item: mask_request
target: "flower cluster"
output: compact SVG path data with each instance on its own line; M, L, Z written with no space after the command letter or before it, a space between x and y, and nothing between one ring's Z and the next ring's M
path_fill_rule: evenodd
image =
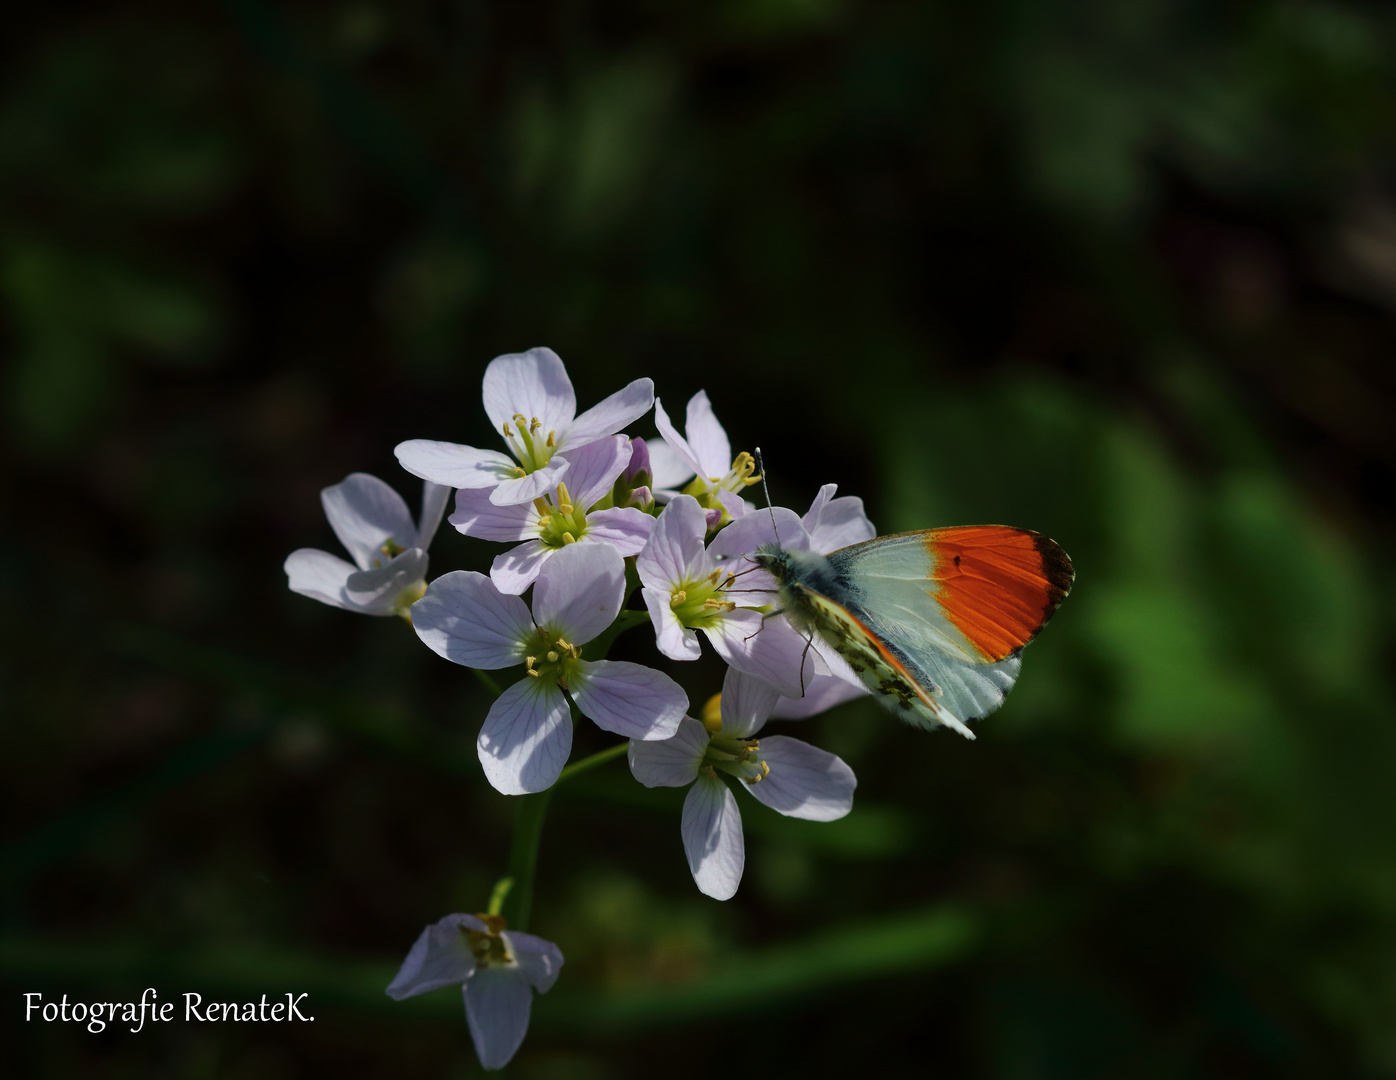
M496 358L484 371L483 407L507 452L432 440L410 440L395 448L400 465L425 482L421 519L414 524L403 500L383 481L357 472L321 494L330 524L355 563L317 550L297 550L285 564L292 590L349 610L403 616L428 648L463 668L513 673L480 724L476 748L487 781L508 796L543 792L560 779L571 753L573 725L579 715L622 738L633 777L645 786L689 786L679 830L693 880L705 895L726 900L738 889L745 859L735 787L782 814L817 821L835 820L850 811L856 779L843 760L793 737L761 734L767 720L804 718L865 691L843 661L794 629L774 607L775 582L748 558L763 542L825 553L875 535L859 500L824 486L804 515L779 507L755 509L742 494L759 479L757 459L745 451L736 454L703 391L688 402L681 434L644 378L636 380L580 415L565 367L553 351L539 348ZM563 960L555 945L513 929L493 907L487 915L450 915L423 932L387 993L398 998L460 982L476 1050L486 1069L505 1065L524 1038L532 990L547 991ZM618 632L649 624L658 656L676 662L698 659L705 640L728 667L722 690L691 716L688 695L674 676L683 670L605 659ZM465 535L508 545L485 572L457 569L427 581L427 550L453 489L456 501L448 522ZM659 436L648 441L623 432L653 408Z

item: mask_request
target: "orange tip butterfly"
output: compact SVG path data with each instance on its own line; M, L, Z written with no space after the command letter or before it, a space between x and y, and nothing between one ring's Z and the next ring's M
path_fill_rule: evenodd
M1029 530L998 525L941 528L883 536L824 554L765 543L750 557L777 582L781 609L794 626L808 635L816 634L836 650L889 710L920 729L944 725L974 739L966 723L998 709L1019 675L1021 650L1039 632L1069 592L1075 575L1069 557L1053 540Z

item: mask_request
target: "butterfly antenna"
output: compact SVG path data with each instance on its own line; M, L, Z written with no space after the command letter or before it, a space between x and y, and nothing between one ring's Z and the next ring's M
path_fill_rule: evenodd
M766 476L766 471L764 465L761 449L758 445L755 449L755 457L760 473L760 477L767 502L768 509L771 519L777 545L780 543Z

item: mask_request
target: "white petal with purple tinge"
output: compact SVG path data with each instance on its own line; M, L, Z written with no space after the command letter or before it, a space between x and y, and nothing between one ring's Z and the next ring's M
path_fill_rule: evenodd
M501 935L525 976L537 992L546 993L555 983L564 961L563 955L556 944L531 934L517 931L504 931Z
M528 475L503 480L490 490L490 500L500 506L528 503L554 489L559 482L567 478L571 464L564 458L554 457L545 465Z
M486 669L504 668L522 662L526 652L525 642L535 634L535 627L524 602L519 597L503 595L487 577L472 571L453 571L432 581L425 595L411 607L413 628L423 642L446 659L470 667Z
M521 544L496 556L491 565L490 577L500 592L516 596L521 595L535 582L547 561L560 549L553 548L536 539Z
M731 898L737 890L744 867L744 847L740 814L734 797L723 781L701 774L686 796L681 816L681 829L685 851L692 875L700 891L714 899L723 900Z
M696 474L690 463L661 438L646 440L651 462L651 486L655 489L677 489Z
M649 587L671 591L683 584L704 577L713 569L703 545L707 527L705 511L692 496L679 495L666 505L656 521L647 544L637 559L636 568L642 582Z
M749 737L759 731L782 696L764 680L729 667L724 679L720 700L720 710L723 735L741 738Z
M354 565L339 557L317 549L298 549L290 554L282 566L288 577L288 586L294 592L346 609L353 609L344 593L344 585L350 575L358 571Z
M656 398L654 404L655 424L668 448L682 459L685 465L694 473L702 475L702 465L693 449L672 423L660 400Z
M387 562L391 557L380 549L390 537L401 548L416 547L417 528L404 501L396 491L383 481L367 473L353 473L340 483L323 489L321 499L327 517L335 533L360 569L367 570Z
M477 752L487 779L500 793L514 795L546 790L555 782L569 756L572 742L572 726L566 698L556 684L542 678L524 678L507 688L492 706L477 739Z
M624 598L625 574L623 557L614 548L604 544L571 544L556 551L538 578L533 598L534 617L538 624L563 634L571 644L580 645L590 640L614 622Z
M416 439L399 443L394 452L399 462L405 470L426 480L452 488L491 488L512 474L515 464L509 456L500 452L435 440Z
M352 573L345 582L344 593L348 600L360 610L370 613L393 614L397 608L398 601L409 587L424 580L428 566L428 553L418 548L412 548L398 555L381 567Z
M851 495L834 499L837 485L827 484L822 486L810 509L801 520L810 537L811 549L822 554L874 538L877 532L865 514L862 499Z
M525 974L515 966L494 965L478 969L473 977L464 984L463 992L468 1025L481 1067L491 1070L503 1068L514 1057L526 1034L530 1017L532 993Z
M424 480L421 515L416 540L412 546L420 547L424 550L428 548L439 526L452 490L449 486Z
M516 428L515 414L522 415L528 424L535 418L540 421L539 438L546 440L550 432L555 432L559 439L574 419L576 408L575 395L561 359L548 347L536 347L523 353L502 355L489 362L483 378L483 404L494 430L502 439L504 423Z
M517 542L536 537L538 533L538 510L530 503L500 506L490 501L490 491L486 489L462 489L456 492L455 509L448 522L464 535L500 542Z
M807 641L792 629L783 617L763 618L760 612L739 608L707 623L703 628L715 650L729 665L766 681L786 697L799 697L815 672L813 661L806 653Z
M628 384L576 418L569 426L562 443L563 452L569 452L576 447L619 431L627 425L645 414L654 402L653 383L649 378L640 378Z
M629 738L645 740L666 739L673 735L688 706L687 694L671 678L653 669L635 663L599 660L580 662L577 680L568 688L579 710L604 729Z
M657 741L631 740L628 749L628 761L634 778L646 787L681 787L693 782L697 778L700 765L709 743L708 733L700 722L686 715L681 721L674 735L668 739Z
M671 594L666 590L643 588L642 596L656 633L656 644L662 654L674 660L697 660L701 654L697 632L682 625L671 607Z
M570 465L566 480L572 503L586 510L608 494L630 460L631 450L629 437L618 435L600 439L568 450L563 455Z
M632 506L594 511L588 515L585 540L607 544L615 549L623 556L637 555L643 550L652 534L655 518Z
M730 443L725 431L717 420L705 391L700 390L689 400L686 410L685 434L690 448L701 466L700 473L706 480L718 480L730 471L733 459Z
M757 800L785 815L815 821L831 821L846 816L852 805L856 779L850 767L836 756L797 739L785 736L765 736L759 742L759 756L769 767L769 773L758 783L745 786Z
M396 976L386 989L386 993L396 1001L465 981L475 970L473 955L461 932L462 927L474 930L485 930L485 924L472 915L452 914L425 928L414 944Z

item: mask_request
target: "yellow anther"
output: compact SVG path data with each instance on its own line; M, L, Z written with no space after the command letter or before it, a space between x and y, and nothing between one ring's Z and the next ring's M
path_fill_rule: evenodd
M676 607L686 601L686 591L679 590L671 594L671 607Z
M508 421L505 421L502 428L504 436L507 438L513 438L513 432Z
M530 668L526 670L526 674L531 677L538 678L542 677L542 673L540 671Z
M512 474L514 478L522 478L528 475L525 469L521 466L516 466L513 470Z
M556 646L559 648L570 652L574 650L574 646L567 642L561 637L556 638Z
M551 524L551 515L545 514L538 519L538 524L540 528L548 528Z
M721 575L721 570L714 570L704 579L716 585L719 580Z
M525 656L526 669L531 671L536 661L536 657L532 655Z
M715 598L709 598L703 602L706 609L715 610L730 611L734 610L736 606L735 602L719 600Z
M562 534L562 538L564 546L568 544L575 543L576 539L571 532L565 531Z
M560 654L554 650L550 650L546 655L547 660L551 663L556 663L560 658Z
M521 432L526 430L528 427L528 420L520 413L515 413L512 418L516 421Z
M701 710L700 719L706 731L712 736L718 735L721 730L721 710L720 706L721 694L719 693L711 696Z
M555 448L557 444L556 440L555 431L550 430L545 443L545 446L550 449Z
M530 422L529 427L530 434L535 434L541 427L541 422L539 418L533 417Z
M716 780L717 777L715 768L711 765L706 765L704 770L709 778Z
M565 483L561 482L557 485L558 507L563 514L571 514L573 510L571 498Z
M533 499L533 505L541 517L547 517L551 510L551 506L541 497Z
M750 777L742 777L750 785L754 785L769 776L770 768L764 760L760 762L760 767L762 771L759 775Z
M726 588L730 587L736 577L735 572L728 572L726 579L721 587Z

